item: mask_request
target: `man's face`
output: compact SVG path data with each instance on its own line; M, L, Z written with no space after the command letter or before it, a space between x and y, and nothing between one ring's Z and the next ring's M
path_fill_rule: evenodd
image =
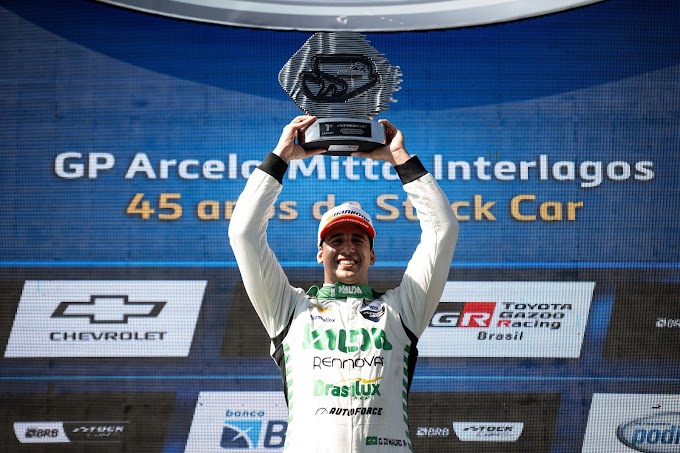
M324 237L317 254L317 262L324 264L324 283L332 283L341 282L347 284L368 284L368 269L375 261L375 254L371 247L368 234L361 227L351 224L340 224L329 231Z

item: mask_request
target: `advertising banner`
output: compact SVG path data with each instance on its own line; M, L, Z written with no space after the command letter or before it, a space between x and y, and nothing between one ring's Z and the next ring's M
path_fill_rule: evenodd
M472 282L447 282L439 305L433 318L418 344L421 356L449 357L579 357L595 283L589 282Z
M446 196L460 229L443 295L416 347L420 356L408 390L410 439L415 451L526 452L678 451L680 424L675 396L680 394L680 75L680 2L673 0L514 0L370 1L366 2L265 0L230 2L195 0L4 0L0 4L0 371L0 446L11 452L147 451L163 453L282 450L288 423L281 371L272 359L272 336L284 337L286 329L268 334L246 291L228 236L238 198L251 175L279 142L283 128L314 101L320 118L317 139L359 137L373 145L381 140L379 120L388 120L402 132L407 153L417 156ZM291 284L303 292L326 281L319 255L318 226L324 212L350 201L370 214L376 233L368 279L375 296L398 286L421 238L418 215L392 163L352 155L345 142L331 153L288 162L280 192L271 209L265 238ZM331 109L329 101L347 101L348 93L367 96ZM316 33L344 36L332 45ZM352 357L357 369L375 357ZM325 405L315 418L336 416ZM337 120L337 113L367 117ZM301 89L290 77L307 81Z

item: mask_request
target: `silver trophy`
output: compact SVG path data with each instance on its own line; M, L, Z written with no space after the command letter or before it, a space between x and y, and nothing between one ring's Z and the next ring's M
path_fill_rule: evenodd
M400 89L401 75L399 67L390 65L389 61L370 44L362 34L355 32L320 32L315 34L292 56L279 73L278 79L284 90L306 114L317 116L317 121L298 137L298 141L304 149L324 148L331 155L347 155L357 151L370 151L386 144L385 128L381 123L372 120L379 112L388 110L388 102L395 102L391 95Z

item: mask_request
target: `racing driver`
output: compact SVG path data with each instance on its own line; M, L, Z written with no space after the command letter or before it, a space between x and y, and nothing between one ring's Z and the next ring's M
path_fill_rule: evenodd
M288 161L317 155L325 150L306 151L296 143L296 137L317 119L311 116L299 116L286 126L275 149L250 176L233 212L229 228L230 241L249 297L271 340L271 352L282 373L289 418L284 451L297 453L404 452L413 451L409 435L407 398L417 356L416 342L428 324L440 299L449 271L458 232L458 225L446 196L416 156L411 157L404 147L403 134L387 121L381 120L386 129L387 144L369 153L356 153L352 155L389 162L393 165L417 214L421 229L421 239L398 287L379 294L368 285L368 269L376 260L373 244L376 234L370 216L356 205L343 204L325 212L319 224L317 261L324 267L324 281L321 287L313 286L307 291L292 287L265 238L269 213L281 189Z

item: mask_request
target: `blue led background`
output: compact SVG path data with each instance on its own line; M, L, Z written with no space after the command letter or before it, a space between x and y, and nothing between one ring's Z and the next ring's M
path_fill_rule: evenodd
M62 390L104 392L122 382L135 391L173 391L177 397L164 452L183 450L198 391L214 390L280 390L278 370L268 358L221 358L220 348L239 278L227 237L229 203L238 199L249 169L276 145L282 127L300 112L277 83L278 71L309 37L308 33L234 28L158 17L84 0L46 1L2 0L0 6L0 278L4 281L52 279L206 279L208 286L189 357L175 360L0 360L0 392L41 392L53 385ZM679 393L678 359L642 361L601 358L617 286L626 281L680 283L680 3L668 0L610 0L561 13L496 25L447 30L366 34L369 41L403 72L402 88L388 112L380 114L403 130L407 147L433 172L452 203L459 202L460 235L449 280L577 280L597 282L580 359L518 359L420 360L413 392L514 392L532 385L532 391L561 394L552 452L580 451L592 392ZM325 172L289 171L267 236L285 268L299 280L321 275L315 259L317 222L312 208L332 195L336 202L355 200L376 217L394 212L377 203L387 194L397 218L376 220L376 280L396 281L417 243L416 223L407 219L399 182L386 179L376 166L370 174L359 161L353 166L325 157ZM187 179L171 166L166 178L159 169L162 160L192 161ZM127 212L138 193L156 210L147 218ZM220 179L205 178L199 168L211 159L226 165ZM468 180L448 172L448 162L467 161L472 171ZM94 154L112 165L88 177L88 158ZM14 311L4 308L0 337L10 332ZM140 155L147 158L154 171L130 171ZM68 164L84 164L82 177L59 165L60 155ZM497 162L514 162L517 171L493 172ZM181 206L181 212L159 206L162 197ZM520 162L535 163L521 179ZM331 165L338 165L338 179L331 178ZM578 204L569 220L567 204Z

